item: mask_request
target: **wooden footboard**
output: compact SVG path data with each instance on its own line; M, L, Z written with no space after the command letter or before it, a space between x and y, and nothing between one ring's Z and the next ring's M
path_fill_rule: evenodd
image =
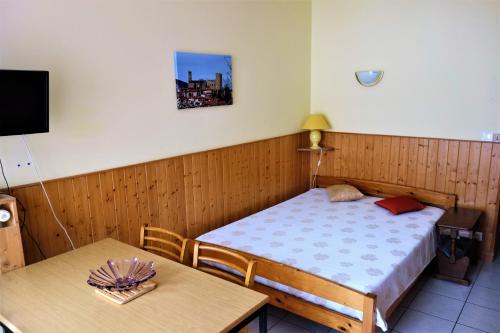
M275 306L309 319L342 332L362 332L362 321L347 316L328 309L324 307L309 302L278 290L256 283L253 289L263 293L270 297L269 303ZM368 332L373 332L369 330Z
M304 300L280 291L257 283L253 288L270 296L270 303L284 309L342 332L375 333L375 325L376 294L364 293L290 266L279 263L260 257L250 255L250 257L257 261L256 275L305 292L363 312L363 320L359 320Z
M364 293L293 267L247 253L230 249L248 258L256 261L256 275L267 279L346 306L363 312L363 319L359 320L304 300L270 287L255 282L253 289L268 295L271 304L339 331L354 333L375 333L375 320L376 298L375 294Z

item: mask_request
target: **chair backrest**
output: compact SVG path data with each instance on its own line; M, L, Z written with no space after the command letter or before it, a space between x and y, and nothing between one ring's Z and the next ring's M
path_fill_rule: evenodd
M155 227L150 227L146 224L141 226L140 239L140 248L157 253L162 254L169 258L184 264L187 243L188 239L176 233L163 228Z
M193 267L197 269L250 288L253 286L255 274L256 263L254 260L250 260L239 254L224 248L206 244L202 244L196 240L194 247L193 256ZM237 272L235 273L220 268L221 264L225 268Z

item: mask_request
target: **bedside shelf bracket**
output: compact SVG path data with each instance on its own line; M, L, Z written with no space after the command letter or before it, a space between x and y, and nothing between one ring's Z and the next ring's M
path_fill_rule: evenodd
M310 152L321 153L325 153L331 151L335 151L335 148L331 147L321 147L318 149L314 149L307 147L305 148L298 148L297 151L300 152Z

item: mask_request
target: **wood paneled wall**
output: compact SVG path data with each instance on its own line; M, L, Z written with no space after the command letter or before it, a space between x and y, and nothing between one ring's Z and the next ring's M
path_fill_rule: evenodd
M307 132L291 135L171 158L120 168L46 182L46 187L55 209L62 222L67 228L77 247L110 237L138 246L140 225L144 223L168 228L188 237L193 237L236 220L287 199L308 189L309 181L309 154L298 154L297 148L308 144ZM69 250L70 246L54 220L39 185L31 185L14 188L12 194L26 206L26 224L46 255L50 257ZM34 244L27 235L25 227L23 234L23 243L27 262L32 263L42 259Z
M323 136L322 145L334 147L335 151L324 154L318 175L338 176L400 184L457 195L459 206L474 208L484 211L480 228L484 235L484 240L481 244L481 254L484 260L491 260L495 252L495 242L499 211L500 147L500 143L406 137L325 132ZM311 173L314 173L318 156L316 154L311 160Z
M189 237L194 237L282 201L307 190L310 176L316 168L317 154L297 153L297 147L309 146L308 133L299 133L291 135L93 173L45 182L57 213L78 247L107 237L111 237L138 246L140 225L144 223L169 228ZM481 229L485 236L480 248L483 259L492 260L495 250L495 239L499 210L500 144L484 142L326 132L323 137L323 145L334 147L335 151L325 154L318 174L372 180L418 187L458 195L458 205L480 209L485 212L481 221ZM54 220L39 185L27 185L13 189L13 195L21 200L26 207L26 224L46 255L50 257L67 251L70 247ZM27 263L34 263L42 258L24 229L23 242Z

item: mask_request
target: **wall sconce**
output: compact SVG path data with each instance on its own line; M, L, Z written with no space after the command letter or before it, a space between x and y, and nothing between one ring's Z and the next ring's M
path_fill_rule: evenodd
M356 71L355 74L357 81L363 86L368 87L373 86L377 84L382 80L384 73L384 71L380 70L366 70L362 71Z

